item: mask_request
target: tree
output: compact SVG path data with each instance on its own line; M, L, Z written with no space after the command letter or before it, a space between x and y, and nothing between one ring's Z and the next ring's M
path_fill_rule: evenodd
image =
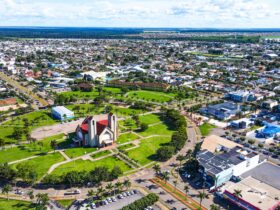
M186 158L182 155L178 155L176 158L177 161L179 161L180 170L181 168L183 159L184 161L185 159Z
M51 147L54 151L55 153L55 149L57 148L57 141L56 140L52 140L50 143Z
M12 181L14 180L16 176L16 172L11 166L6 163L2 164L0 164L0 180L3 181Z
M179 181L175 180L173 181L174 187L173 193L174 192L175 192L178 182Z
M140 126L140 130L143 131L147 130L149 126L148 125L147 123L141 123Z
M7 198L8 201L9 199L9 192L12 191L12 186L8 184L7 184L3 186L2 190L2 194L6 194Z
M203 199L207 198L206 197L206 193L204 192L198 192L200 193L196 196L199 198L200 202L200 208L201 210L201 206Z
M190 189L188 185L185 185L184 188L185 193L186 191L186 195L188 195L189 191L189 189Z
M237 199L243 198L242 197L242 190L234 189L233 195L236 197L237 197Z
M33 190L30 191L26 194L29 196L30 200L33 200L35 198Z
M105 188L107 189L109 194L111 194L112 190L113 190L114 186L112 183L108 183Z
M42 209L47 209L45 208L49 201L49 198L47 193L39 193L36 195L37 201L36 200L37 208Z
M156 174L159 175L161 171L161 168L159 164L157 164L153 166L153 170L154 169Z
M131 187L131 183L130 180L126 179L123 183L123 185L126 189L127 190Z
M169 174L167 171L165 172L164 173L163 171L162 178L165 182L165 185L169 179L170 179Z
M120 182L116 182L115 184L115 188L116 188L118 192L120 192L122 188L123 184Z
M216 204L211 204L210 207L211 210L219 210L220 209L219 206L215 205Z
M160 161L166 161L171 158L175 151L175 148L171 146L163 146L159 148L156 153L157 159Z
M100 198L102 197L105 192L105 189L102 187L98 187L100 188L97 188L96 196Z

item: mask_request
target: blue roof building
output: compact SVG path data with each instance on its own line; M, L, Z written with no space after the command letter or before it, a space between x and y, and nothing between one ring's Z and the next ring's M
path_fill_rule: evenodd
M55 106L57 107L52 107L51 111L52 113L53 118L57 119L62 121L63 120L71 119L74 118L74 112L71 111L63 106Z
M232 92L225 94L225 98L229 100L231 100L237 102L242 102L255 101L256 99L255 95L254 94L247 91L234 91L236 92Z

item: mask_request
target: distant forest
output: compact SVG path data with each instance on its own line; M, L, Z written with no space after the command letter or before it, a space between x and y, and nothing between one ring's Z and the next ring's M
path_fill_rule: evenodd
M279 32L279 29L235 29L237 30L229 29L163 29L156 28L158 29L132 28L87 28L63 27L65 28L59 27L0 27L0 39L19 38L50 38L57 39L61 38L76 39L154 39L152 40L159 39L178 40L185 41L183 40L197 41L241 43L254 43L259 41L260 37L253 33L266 32ZM175 35L178 33L174 33L174 36L158 37L142 37L142 32L152 30L167 32L172 31L183 33L207 33L208 35L202 36L195 36L195 35L184 37L179 37ZM233 32L242 33L246 33L250 32L252 34L249 36L245 36L241 35L235 36L231 35L225 36L227 35L219 36L215 34L211 35L208 34L215 33L231 33Z

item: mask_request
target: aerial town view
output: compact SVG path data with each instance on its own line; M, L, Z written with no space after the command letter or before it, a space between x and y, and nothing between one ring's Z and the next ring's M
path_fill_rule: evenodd
M110 1L62 0L0 0L0 95L0 210L170 210L280 210L280 8L278 0L199 0L195 1L185 0L172 1L162 0L114 0Z

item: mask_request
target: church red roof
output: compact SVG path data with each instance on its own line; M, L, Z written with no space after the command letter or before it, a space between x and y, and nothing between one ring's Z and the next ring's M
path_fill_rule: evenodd
M101 120L97 122L97 135L100 135L105 128L108 127L108 121L107 119L105 120ZM92 119L92 117L87 117L83 122L81 125L81 128L84 133L88 133L88 121Z

